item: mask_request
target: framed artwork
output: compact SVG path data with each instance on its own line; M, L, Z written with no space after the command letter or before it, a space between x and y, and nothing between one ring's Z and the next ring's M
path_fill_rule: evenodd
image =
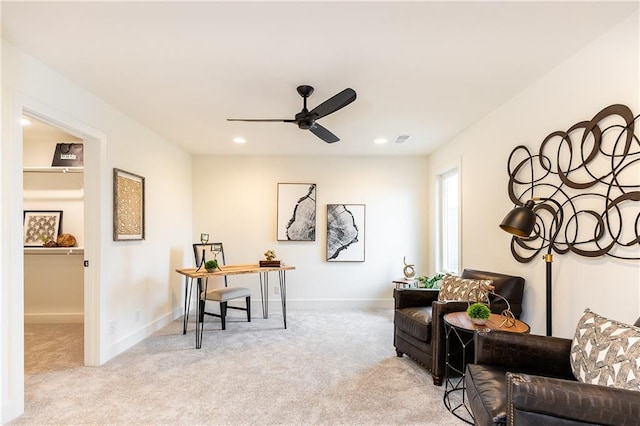
M132 240L145 240L145 178L143 177L120 169L114 168L113 177L113 237L114 241Z
M23 243L25 247L42 247L47 241L51 240L56 241L60 233L61 229L62 217L63 211L57 210L24 210L23 233Z
M277 204L277 241L315 241L316 227L316 184L302 183L278 183Z
M332 262L364 262L365 258L365 205L361 204L327 204L327 261Z

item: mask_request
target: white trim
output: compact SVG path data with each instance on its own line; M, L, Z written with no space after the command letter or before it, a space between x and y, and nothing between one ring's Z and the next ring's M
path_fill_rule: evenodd
M462 261L462 172L461 161L459 160L457 165L442 169L435 174L436 179L435 186L435 231L436 235L435 260L436 273L450 273L459 274L461 269ZM455 171L457 173L458 183L458 270L447 270L443 264L443 256L442 252L443 242L442 228L441 223L443 215L442 194L442 185L444 176Z
M3 360L2 368L9 375L1 381L8 384L2 410L2 423L8 422L24 412L24 273L22 237L23 145L20 118L25 114L85 140L84 160L91 166L84 170L85 206L85 258L91 261L91 268L85 268L84 279L84 365L97 366L106 361L101 328L101 282L106 282L106 262L101 249L102 241L108 241L108 221L103 212L108 211L108 197L99 196L108 192L107 179L104 175L106 168L106 136L101 132L58 110L16 91L10 91L5 94L9 108L3 115L3 135L8 141L3 152L3 193L3 211L8 217L2 221L10 229L2 229L6 239L3 249L2 281L8 298L2 300L3 318L7 319L6 331L7 335L7 358Z
M84 258L89 261L91 266L84 269L84 362L86 366L99 366L107 360L103 355L101 334L101 309L100 284L104 277L102 273L101 241L109 241L105 237L103 227L95 225L107 222L102 216L104 210L101 204L106 197L100 197L100 193L105 193L101 179L102 171L106 170L106 136L101 132L69 116L62 112L38 102L25 96L22 108L23 114L60 129L83 140L84 144L84 158L85 166L83 175L84 179L85 205L85 241ZM95 231L100 228L100 232Z

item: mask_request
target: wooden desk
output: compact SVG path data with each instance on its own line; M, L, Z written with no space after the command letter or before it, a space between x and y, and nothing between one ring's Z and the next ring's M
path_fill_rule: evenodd
M201 282L211 277L246 274L259 274L262 304L263 318L268 318L268 273L277 271L279 276L280 295L283 315L284 328L287 329L286 318L286 271L295 270L294 266L283 265L279 267L261 267L257 264L240 264L238 265L223 265L217 270L213 272L208 272L203 268L182 268L176 269L176 272L185 276L185 307L183 329L183 334L186 334L186 329L188 318L189 305L193 283L193 279L197 280L198 286L198 301L202 291ZM201 334L199 318L199 303L196 303L196 348L201 348Z

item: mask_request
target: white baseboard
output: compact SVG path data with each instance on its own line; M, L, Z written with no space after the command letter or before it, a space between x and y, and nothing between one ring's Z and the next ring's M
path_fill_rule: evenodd
M364 299L350 300L342 299L320 300L310 300L298 299L294 300L288 299L286 303L287 310L356 310L379 309L391 309L395 306L393 299ZM281 312L282 307L280 299L270 299L268 307L269 312ZM262 312L262 302L259 300L252 300L251 307L254 316ZM243 302L235 303L232 304L239 306L243 306Z
M50 324L57 323L55 324L64 323L84 323L84 313L48 313L44 314L24 314L24 322L27 324Z
M164 327L176 319L181 318L183 311L183 307L175 310L174 311L164 315L153 322L141 327L120 339L112 343L107 349L107 360L108 360L120 354Z

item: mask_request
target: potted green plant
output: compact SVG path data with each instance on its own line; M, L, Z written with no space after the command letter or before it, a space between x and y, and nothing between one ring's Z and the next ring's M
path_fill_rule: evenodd
M441 281L444 276L443 274L437 274L430 278L426 276L422 276L417 278L418 282L419 282L418 286L419 288L434 289L439 289L438 282Z
M484 325L490 317L491 313L490 309L486 305L482 303L474 303L468 306L466 313L474 324L479 325Z
M210 261L206 261L204 266L208 273L209 272L213 272L219 268L217 260L208 260Z

